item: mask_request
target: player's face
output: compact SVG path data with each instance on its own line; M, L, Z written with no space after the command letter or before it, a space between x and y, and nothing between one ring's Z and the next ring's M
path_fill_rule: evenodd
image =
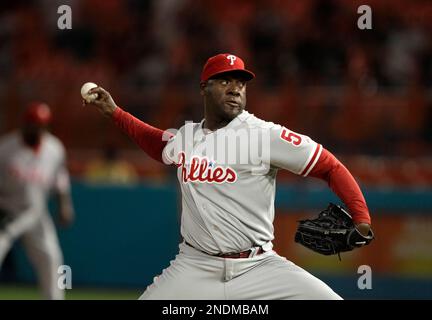
M206 107L210 109L209 111L214 113L222 119L231 120L241 113L245 109L246 101L246 81L240 74L232 73L225 74L222 74L215 78L208 80L206 84L203 86L201 91L205 98Z
M35 146L39 144L42 134L46 131L46 127L47 126L38 124L30 123L25 123L22 129L23 138L25 143L30 146Z

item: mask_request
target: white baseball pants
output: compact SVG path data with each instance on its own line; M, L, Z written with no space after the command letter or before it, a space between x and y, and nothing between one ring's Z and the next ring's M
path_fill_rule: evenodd
M23 246L31 263L35 269L36 274L38 278L39 286L45 299L56 300L64 300L64 291L58 287L57 283L59 275L57 272L59 266L63 264L63 258L55 227L50 215L45 213L37 217L37 220L30 223L25 219L18 218L10 222L6 229L15 230L20 229L21 234L14 234L13 238L8 233L0 232L0 269L4 258L16 239L21 238Z
M179 253L167 269L164 269L161 275L155 278L153 283L145 291L139 299L148 300L276 300L291 299L314 300L343 299L323 282L285 258L272 251L268 251L252 258L228 259L208 255L181 242Z

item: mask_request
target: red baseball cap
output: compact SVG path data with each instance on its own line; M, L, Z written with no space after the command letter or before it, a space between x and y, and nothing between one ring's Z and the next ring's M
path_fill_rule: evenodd
M209 58L203 68L201 75L201 82L207 81L207 80L215 75L222 73L234 71L238 71L244 74L245 78L249 81L255 77L254 73L246 69L243 60L239 57L229 53L222 53Z
M28 106L24 114L24 118L25 122L30 123L38 124L42 125L46 125L50 123L52 118L51 111L48 105L44 103L40 102L31 102Z

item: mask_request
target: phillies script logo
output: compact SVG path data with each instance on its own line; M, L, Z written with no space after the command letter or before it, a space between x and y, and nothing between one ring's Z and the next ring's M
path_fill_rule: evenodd
M224 183L224 182L231 183L235 182L237 178L236 172L232 168L228 167L225 168L220 166L216 166L214 162L209 160L204 157L193 156L189 165L186 164L186 157L184 152L179 153L179 164L176 166L181 167L182 173L182 181L185 183L189 182L193 182Z

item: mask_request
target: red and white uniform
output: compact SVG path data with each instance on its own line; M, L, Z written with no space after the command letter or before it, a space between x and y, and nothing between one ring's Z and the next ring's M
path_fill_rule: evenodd
M16 131L0 139L0 209L3 215L7 215L7 224L0 229L0 265L6 254L15 240L21 238L31 262L35 267L45 297L49 299L64 299L64 292L57 287L58 268L63 262L62 254L59 244L54 224L48 211L47 204L48 197L53 190L60 192L67 191L70 187L69 176L65 166L65 151L61 142L50 133L44 133L37 148L33 149L24 144L20 132Z

